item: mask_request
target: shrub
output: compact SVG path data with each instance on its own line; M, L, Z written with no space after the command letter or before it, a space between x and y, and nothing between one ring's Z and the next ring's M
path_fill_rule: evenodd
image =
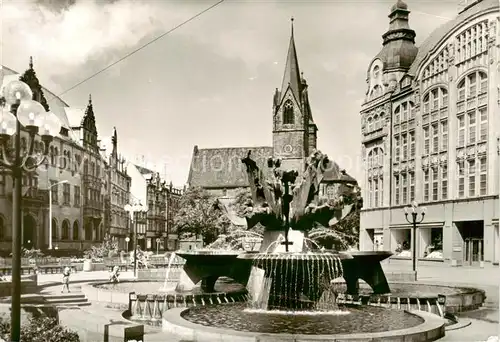
M30 319L28 324L22 327L21 332L21 342L80 342L78 334L59 325L56 318L41 316L39 317L34 317ZM0 337L7 341L10 339L10 322L6 322L2 320L0 322Z
M101 258L109 257L110 254L117 253L118 251L118 243L113 241L108 237L105 237L104 241L101 244L97 246L92 246L91 249L87 250L84 252L85 258L93 260L103 259Z

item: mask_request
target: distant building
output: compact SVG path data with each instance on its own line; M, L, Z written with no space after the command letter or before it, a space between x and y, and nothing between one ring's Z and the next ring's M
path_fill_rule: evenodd
M167 186L165 181L161 179L158 173L145 167L133 164L128 164L127 171L131 178L132 183L131 192L131 201L139 202L148 208L148 212L144 215L138 218L139 222L137 233L138 233L138 243L142 249L153 250L165 250L168 245L168 239L176 238L175 233L170 237L167 229L168 223L172 224L175 211L178 207L178 200L181 194L180 190L174 189L172 185ZM170 244L175 246L178 244L174 239Z
M120 249L125 250L127 247L125 239L130 236L129 227L129 215L124 209L126 204L130 203L130 199L131 177L127 174L126 161L118 152L118 140L116 128L114 128L112 136L109 142L101 150L103 155L107 160L106 174L110 185L107 189L108 193L106 197L106 206L105 217L106 215L105 225L106 231L113 240L117 241Z
M289 170L295 170L302 174L305 168L305 160L316 148L318 129L313 119L308 94L308 85L300 71L297 56L292 22L292 30L281 89L276 88L273 98L273 108L272 112L273 122L272 130L273 140L273 146L249 147L209 148L202 149L195 145L193 153L188 180L189 187L201 187L206 189L215 196L230 198L234 196L238 190L249 186L245 168L241 161L250 150L252 157L261 168L266 167L268 158L281 158L283 168ZM354 179L341 170L336 163L332 161L324 178L321 188L322 193L332 193L336 183L357 183ZM230 203L226 200L220 203Z
M178 249L178 237L177 232L174 227L174 217L177 212L180 208L180 200L183 193L183 189L178 189L173 187L171 182L167 190L166 213L166 234L164 246L166 246L166 249L171 251Z
M104 207L103 198L106 186L104 173L105 163L99 153L99 143L92 104L90 100L86 110L70 107L62 100L46 89L40 86L31 60L28 68L22 76L4 66L0 70L0 87L4 87L10 82L23 77L33 91L35 99L43 104L58 116L62 124L61 132L51 143L46 162L33 173L24 175L23 184L23 232L23 247L45 249L50 245L49 220L52 221L52 246L61 250L85 249L102 240L104 233L103 223ZM0 168L0 249L7 252L11 250L12 238L12 183L9 171ZM44 147L39 136L35 136L34 149L35 153L43 153ZM23 151L27 151L29 139L27 132L21 131L21 145ZM49 204L49 191L52 191L52 203ZM52 205L52 217L49 217L49 205ZM45 95L51 96L48 102Z
M451 265L497 265L500 259L499 210L499 183L498 128L500 68L499 31L499 0L461 1L461 8L457 16L437 29L419 46L415 45L415 33L410 27L408 6L400 0L390 10L389 29L383 36L383 47L367 67L367 94L361 110L362 153L366 167L363 197L365 206L361 214L360 247L365 250L380 249L393 251L399 259L410 259L413 238L417 243L417 257L424 262L444 262ZM402 209L415 200L427 208L427 215L414 236Z

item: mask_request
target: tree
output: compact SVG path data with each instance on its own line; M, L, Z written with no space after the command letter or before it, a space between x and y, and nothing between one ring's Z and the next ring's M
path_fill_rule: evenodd
M205 244L208 244L216 240L217 236L221 233L226 233L230 227L231 223L217 202L217 198L209 194L205 189L198 187L191 187L181 197L178 211L174 217L174 227L180 236L185 237L189 237L201 235Z
M33 68L33 62L30 56L30 62L29 67L19 79L21 81L26 83L31 88L33 95L33 99L39 102L45 109L47 112L50 109L46 99L43 93L43 91L35 72Z

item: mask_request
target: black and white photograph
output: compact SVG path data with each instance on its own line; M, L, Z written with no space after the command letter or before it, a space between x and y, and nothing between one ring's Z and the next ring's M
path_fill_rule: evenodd
M500 0L0 0L0 342L194 342L433 341L500 342Z

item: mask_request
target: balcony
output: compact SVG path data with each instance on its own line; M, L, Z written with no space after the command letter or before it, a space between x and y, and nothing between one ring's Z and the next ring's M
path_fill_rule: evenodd
M365 133L363 138L361 139L363 140L362 143L365 144L369 142L383 137L387 135L388 133L388 128L386 127L382 127L384 128L379 129L369 132Z
M102 217L103 209L103 203L99 201L85 201L83 205L83 216L85 217L100 218Z
M101 187L103 183L103 179L99 177L94 176L89 174L86 174L82 176L82 181L85 185L96 189Z

